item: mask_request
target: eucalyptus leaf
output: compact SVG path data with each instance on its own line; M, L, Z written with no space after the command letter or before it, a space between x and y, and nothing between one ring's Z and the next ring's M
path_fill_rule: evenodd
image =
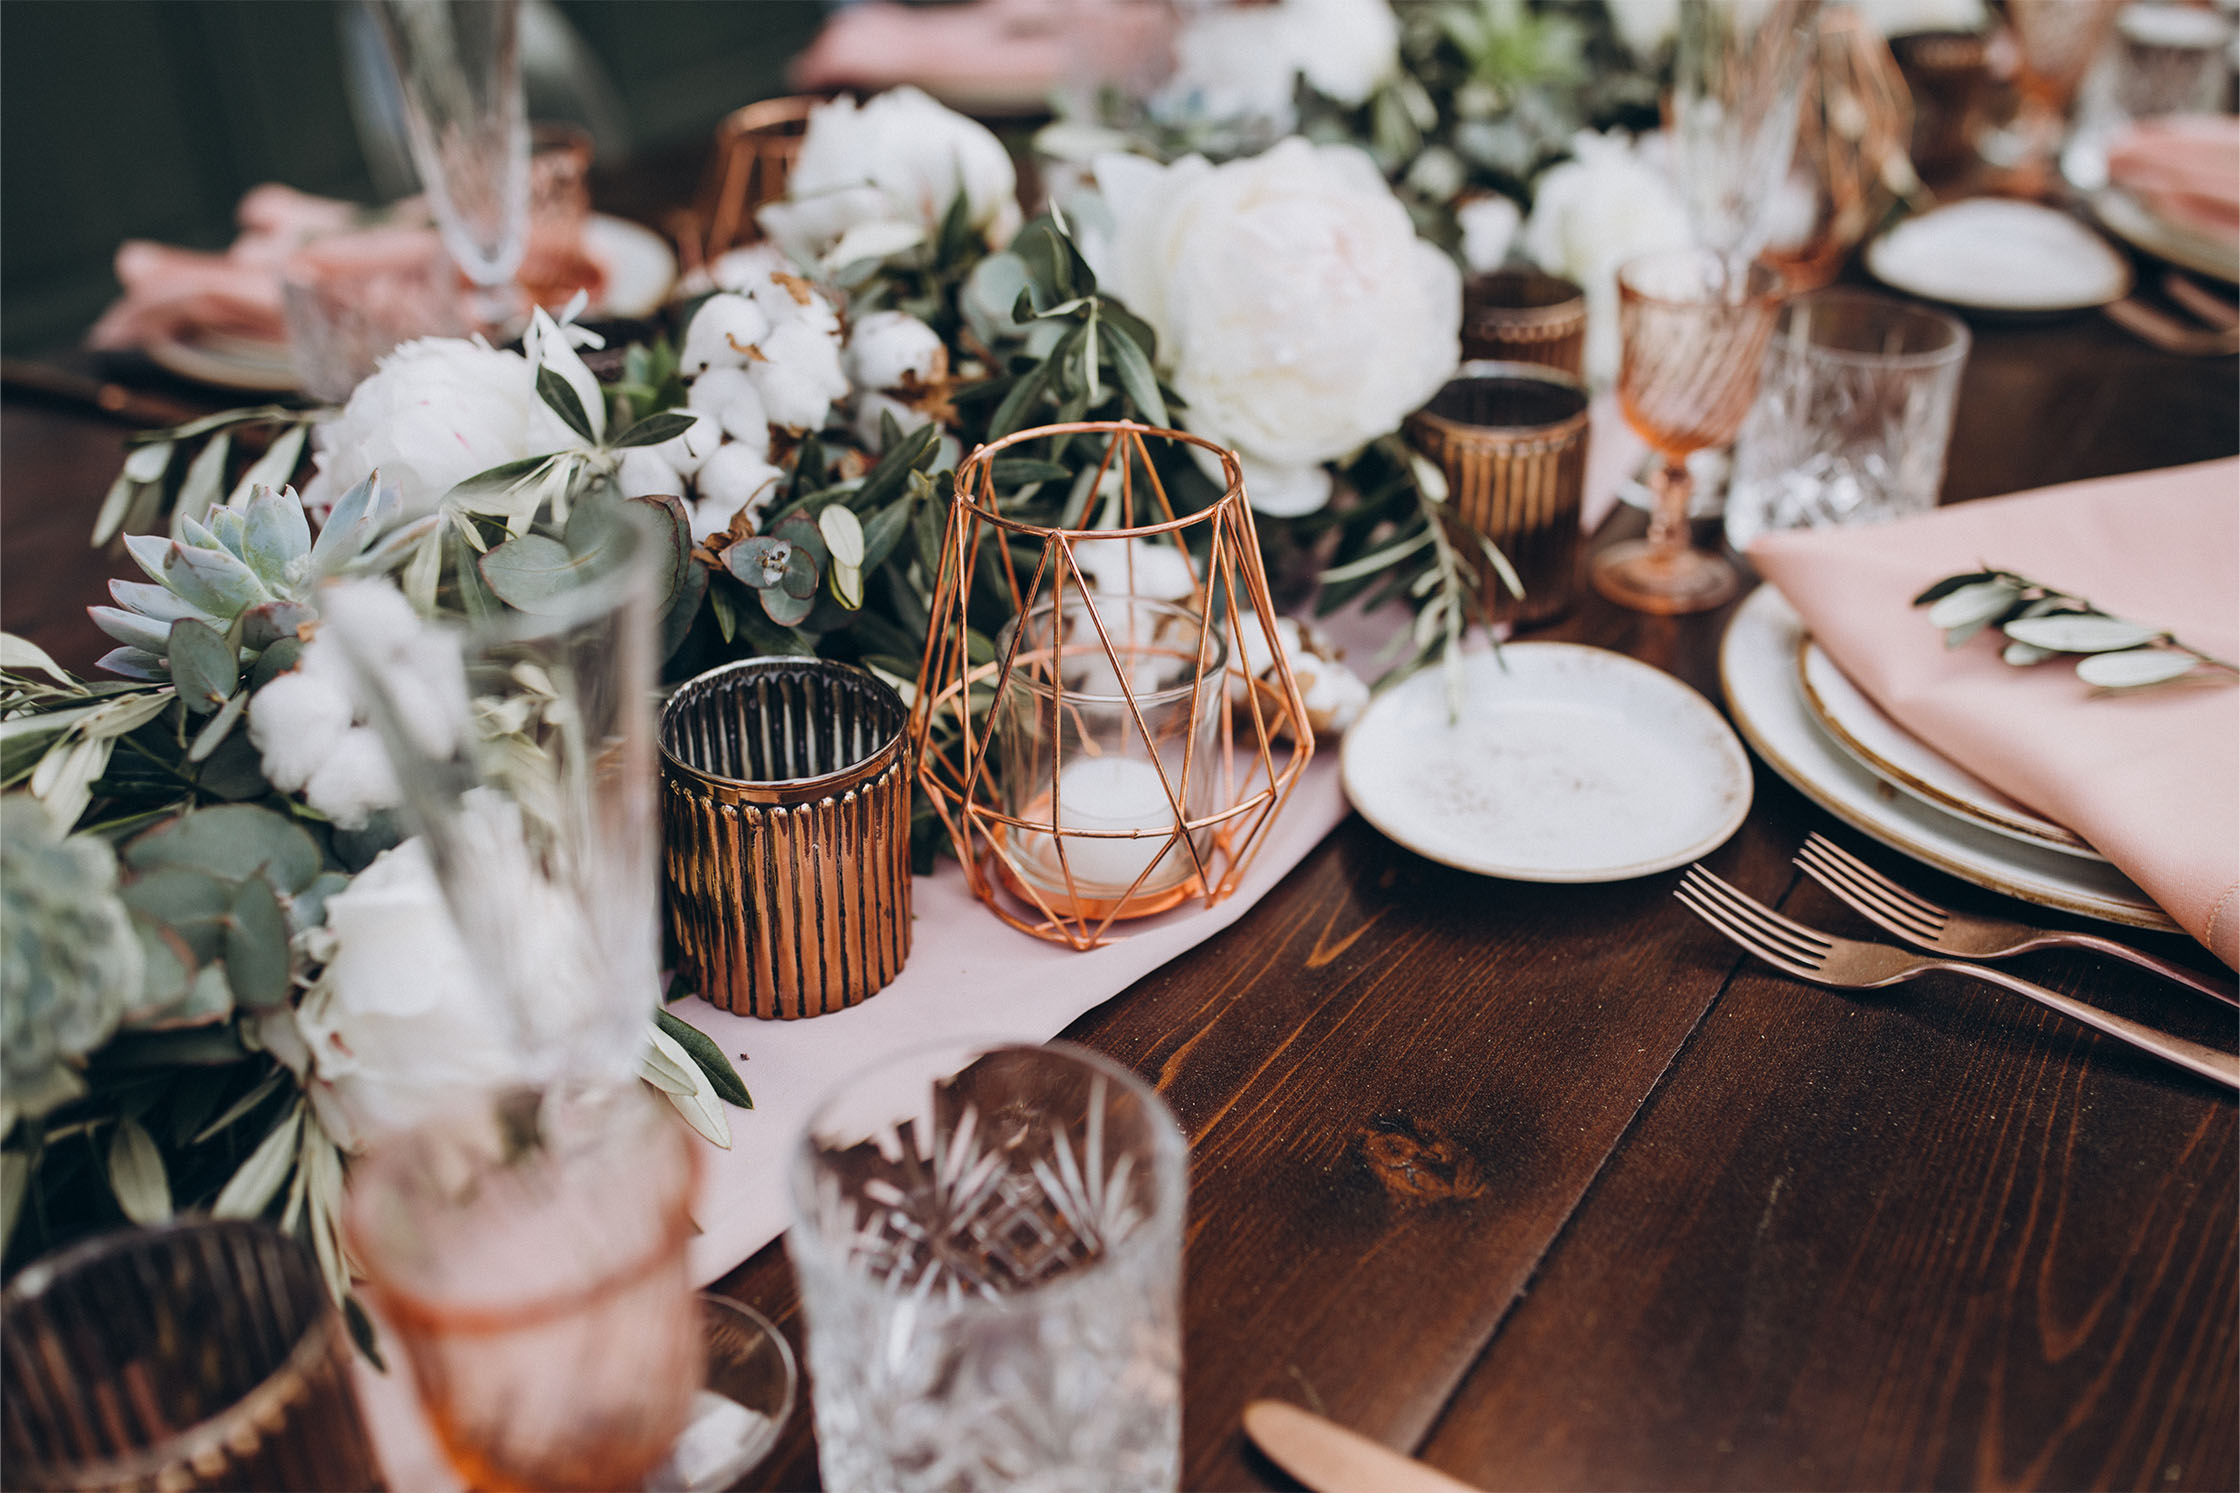
M2007 624L2004 632L2013 640L2055 652L2094 653L2133 649L2163 637L2162 630L2116 617L2087 614L2068 614L2021 618Z
M786 574L793 552L793 546L785 540L767 536L755 536L729 546L722 554L726 567L739 582L759 591L779 584Z
M239 664L234 648L220 633L205 624L188 618L173 623L169 631L169 652L173 680L181 700L192 714L208 714L232 696L239 681Z
M197 958L186 933L145 917L134 918L134 930L142 949L142 985L134 1008L152 1013L170 1009L185 1001L190 993ZM223 931L212 925L209 942L214 948ZM190 930L196 926L191 922L181 925Z
M2097 653L2079 660L2075 669L2078 679L2096 687L2110 689L2138 688L2168 682L2191 672L2199 662L2192 655L2175 649L2141 648L2121 651Z
M196 809L157 826L125 845L122 855L128 866L141 873L172 865L193 867L238 883L262 872L278 890L294 893L309 885L321 867L319 848L302 828L285 816L251 804L229 804Z
M261 875L245 879L232 900L225 940L225 962L228 981L239 1004L259 1010L284 1003L290 994L293 972L289 920L270 884Z
M792 628L806 620L814 608L814 585L812 581L810 597L796 597L780 586L774 586L757 592L763 610L770 620L783 627Z
M226 920L234 895L234 885L194 866L164 866L129 880L118 893L128 909L177 935L196 963L206 963L222 957Z
M574 555L563 542L542 534L524 534L503 542L479 558L477 565L483 580L502 601L520 611L536 614L559 610L558 601L581 583L582 578L595 562L596 557Z
M831 551L818 524L805 514L797 513L774 525L769 531L772 537L784 540L798 550L805 551L814 567L820 570L830 559Z
M166 1222L173 1214L172 1199L163 1159L152 1137L137 1120L119 1116L107 1154L107 1172L111 1189L124 1213L133 1222L144 1227Z

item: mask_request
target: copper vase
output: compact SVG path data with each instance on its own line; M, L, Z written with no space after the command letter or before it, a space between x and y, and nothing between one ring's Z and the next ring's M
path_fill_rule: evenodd
M1568 610L1574 597L1588 428L1588 393L1579 378L1533 362L1470 361L1404 426L1410 443L1443 469L1454 514L1499 547L1523 581L1524 595L1516 598L1500 585L1488 563L1480 561L1479 596L1491 603L1491 621L1526 625L1552 619Z
M679 951L678 976L721 1009L768 1019L813 1016L853 1006L885 986L901 969L910 946L909 777L902 743L907 710L895 690L859 668L814 658L762 658L731 663L687 682L670 700L662 716L664 862L669 926Z
M1465 282L1462 345L1465 360L1498 360L1543 364L1576 378L1582 376L1587 313L1584 291L1574 282L1533 268L1513 268L1475 275Z

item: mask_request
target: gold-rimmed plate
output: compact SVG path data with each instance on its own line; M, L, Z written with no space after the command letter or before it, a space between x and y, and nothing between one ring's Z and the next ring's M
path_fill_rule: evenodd
M1885 714L1808 634L1800 639L1796 655L1797 679L1802 696L1820 728L1843 750L1885 782L1924 803L1971 824L2018 841L2087 860L2106 861L2082 837L2011 798L1930 747Z
M1721 643L1721 680L1735 725L1757 755L1780 776L1832 815L1885 845L1973 884L2043 907L2130 926L2176 932L2177 924L2114 866L2024 843L1972 825L1897 790L1853 759L1820 729L1800 686L1795 657L1805 631L1801 618L1775 588L1763 585L1738 608Z

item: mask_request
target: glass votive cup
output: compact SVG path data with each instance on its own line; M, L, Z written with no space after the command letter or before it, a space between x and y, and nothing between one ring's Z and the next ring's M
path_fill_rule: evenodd
M2215 10L2174 3L2136 3L2119 10L2115 26L2116 43L2111 61L2113 103L2122 115L2135 120L2175 114L2214 114L2224 112L2231 92L2232 66L2228 56L2234 30L2226 17Z
M910 780L902 739L908 712L897 692L873 675L845 664L803 657L737 660L681 685L661 718L663 854L669 927L677 948L679 979L719 1008L766 1019L814 1016L856 1005L892 981L906 960L911 943Z
M801 1288L822 1480L835 1493L1063 1488L1174 1489L1180 1473L1180 1290L1188 1146L1167 1104L1135 1074L1083 1049L956 1042L897 1055L843 1082L812 1113L790 1167L795 1222L785 1240Z
M1581 378L1588 312L1584 291L1572 281L1533 268L1510 268L1474 275L1465 282L1461 348L1465 360L1495 360L1544 364L1576 378Z
M381 1488L382 1477L351 1386L349 1339L310 1248L259 1222L197 1220L105 1235L24 1268L6 1290L0 1321L0 1452L10 1488L354 1490Z
M1936 507L1970 335L1957 317L1916 304L1855 290L1833 289L1797 298L1782 308L1767 348L1759 391L1738 438L1725 518L1727 540L1740 552L1760 533L1781 529L1881 522Z
M1410 416L1403 429L1412 445L1439 466L1448 483L1450 509L1460 520L1497 546L1523 582L1524 596L1511 596L1483 556L1474 554L1480 604L1488 608L1491 622L1527 625L1550 620L1568 611L1575 597L1589 420L1588 390L1577 377L1540 364L1476 360L1465 364L1423 409Z
M461 336L468 327L457 272L433 229L390 227L318 238L289 256L282 268L283 307L291 361L302 392L322 402L339 403L399 344L425 336Z
M344 1212L345 1236L445 1455L470 1488L597 1490L637 1487L667 1457L691 1418L706 1359L701 1309L689 1276L690 1206L698 1168L698 1142L664 1103L635 1081L594 1089L523 1090L470 1104L379 1140L353 1164Z
M1206 629L1199 613L1172 601L1073 589L1044 599L1006 625L995 646L999 660L1017 646L1011 671L994 703L993 739L1005 811L1014 819L996 869L1022 899L1093 919L1139 917L1163 911L1202 891L1216 831L1202 823L1223 808L1220 744L1227 648L1218 631ZM1074 540L1080 564L1092 564L1085 551L1127 540Z

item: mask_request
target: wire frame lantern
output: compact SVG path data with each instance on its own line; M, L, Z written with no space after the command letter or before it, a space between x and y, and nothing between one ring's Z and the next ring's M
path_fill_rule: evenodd
M1025 430L981 446L959 465L935 583L928 638L913 704L911 738L920 786L945 824L975 894L1013 928L1084 951L1109 941L1113 923L1196 902L1209 907L1233 893L1313 752L1312 730L1281 644L1237 456L1189 433L1121 421L1068 423ZM1093 517L1086 528L1040 526L999 511L996 465L1019 448L1051 437L1068 446L1084 437L1106 441L1094 467L1080 470L1070 511ZM1208 508L1178 515L1152 459L1153 441L1219 468L1223 492ZM992 637L975 627L1001 616Z
M760 236L754 214L760 206L783 198L793 165L802 147L810 113L821 100L805 95L764 100L736 109L718 124L711 161L698 203L677 226L680 242L689 227L696 259L702 263Z

